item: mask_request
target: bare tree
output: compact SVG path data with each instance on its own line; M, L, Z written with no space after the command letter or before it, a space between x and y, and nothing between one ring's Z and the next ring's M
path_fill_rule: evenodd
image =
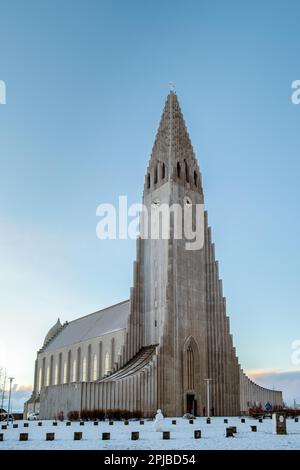
M0 408L3 408L5 397L5 390L7 378L7 372L5 368L4 367L0 367Z

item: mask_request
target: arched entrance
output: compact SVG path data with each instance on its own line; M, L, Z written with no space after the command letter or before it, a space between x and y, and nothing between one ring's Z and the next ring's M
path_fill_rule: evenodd
M197 373L199 370L199 352L197 344L194 338L190 335L185 342L183 352L183 389L184 387L183 405L184 413L188 413L192 414L196 416L198 414L197 403L198 399L197 392Z

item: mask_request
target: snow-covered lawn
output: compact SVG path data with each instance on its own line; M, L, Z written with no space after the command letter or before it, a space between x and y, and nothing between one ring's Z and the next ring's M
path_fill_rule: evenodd
M19 428L13 429L11 423L7 430L0 430L4 435L4 440L0 444L0 449L44 449L117 450L133 450L137 449L156 450L162 449L167 450L244 449L300 449L300 422L296 423L292 419L287 420L288 435L272 435L272 419L265 419L262 423L247 417L245 423L241 423L240 418L228 418L228 424L224 424L224 418L213 417L210 424L206 424L206 418L198 418L194 420L194 424L189 424L189 421L181 418L166 418L163 425L163 429L170 432L170 440L162 440L162 432L156 432L153 427L153 422L145 420L145 424L140 426L139 421L130 421L128 426L121 422L114 422L113 426L106 422L99 422L99 426L94 426L92 422L86 422L83 427L77 422L72 422L71 426L66 426L66 422L58 422L57 426L53 426L51 421L43 421L43 425L39 427L37 422L31 421L28 428L24 428L23 421L17 421ZM234 438L225 438L225 429L229 426L237 426L237 432ZM18 441L20 432L28 432L30 440L23 442ZM55 432L55 441L45 441L46 432ZM74 431L79 431L83 433L83 438L79 441L73 441ZM102 441L102 432L111 432L111 441ZM131 431L139 431L139 440L131 441ZM194 430L201 430L202 439L194 439ZM257 425L257 432L251 432L250 425ZM177 424L172 426L171 419L177 419Z

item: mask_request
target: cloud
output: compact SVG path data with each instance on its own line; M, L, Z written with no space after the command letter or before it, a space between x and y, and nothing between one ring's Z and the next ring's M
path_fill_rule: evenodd
M30 385L23 384L21 385L15 384L12 389L11 396L11 408L12 412L23 412L24 407L24 403L30 396L32 392L32 386ZM9 394L7 389L6 391L5 398L3 407L7 410L8 406L8 396Z
M300 405L300 370L286 371L267 370L261 369L255 370L249 370L245 373L258 384L258 385L272 389L279 390L283 390L283 398L285 402L289 405L293 405L296 399L296 403Z

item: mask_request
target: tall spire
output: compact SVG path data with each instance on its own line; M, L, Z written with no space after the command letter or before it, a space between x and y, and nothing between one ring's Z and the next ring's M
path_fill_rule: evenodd
M164 168L163 173L171 181L178 181L185 173L185 178L181 179L192 186L192 181L201 193L201 176L196 158L179 103L177 96L173 89L175 87L171 81L170 86L171 89L167 97L152 150L146 177L146 186L149 190L149 178L151 183L151 178L154 184L158 184L157 164Z

